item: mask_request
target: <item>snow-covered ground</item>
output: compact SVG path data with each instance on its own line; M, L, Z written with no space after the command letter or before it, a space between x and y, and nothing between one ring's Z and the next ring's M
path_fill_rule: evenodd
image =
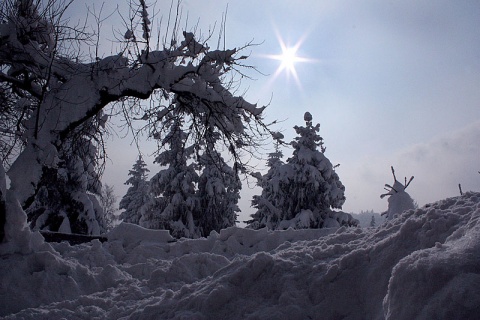
M272 232L230 228L204 239L175 241L164 231L147 230L131 224L122 224L108 235L109 241L102 244L98 241L83 245L71 246L67 244L37 244L22 253L5 253L12 249L3 247L0 264L0 315L9 319L301 319L478 319L480 312L480 193L468 193L460 197L450 198L406 213L375 228L349 228ZM40 242L39 237L31 234L30 238Z

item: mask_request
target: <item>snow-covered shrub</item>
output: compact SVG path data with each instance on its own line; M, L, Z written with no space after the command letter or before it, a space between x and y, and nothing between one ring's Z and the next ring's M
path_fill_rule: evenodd
M409 185L414 178L413 175L407 183L406 176L404 185L396 179L395 172L393 166L391 168L394 179L394 183L393 186L386 184L384 185L388 188L384 188L389 192L380 196L382 199L386 196L388 196L388 208L386 212L382 213L382 215L386 215L387 220L392 220L395 216L400 214L405 211L416 208L415 202L405 190Z

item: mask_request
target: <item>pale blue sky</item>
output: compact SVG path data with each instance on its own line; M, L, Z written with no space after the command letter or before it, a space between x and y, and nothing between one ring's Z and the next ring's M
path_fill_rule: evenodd
M379 198L385 183L393 183L389 166L394 165L398 177L415 175L415 179L407 190L420 205L458 194L458 183L462 184L464 190L480 190L480 44L480 1L317 1L258 1L182 0L181 6L191 29L199 20L199 29L205 34L217 21L217 31L227 4L226 47L239 47L251 41L262 44L250 48L245 52L251 55L247 63L255 66L267 76L249 72L256 81L246 80L241 84L248 101L264 104L271 102L265 113L267 121L275 119L284 120L278 127L290 141L295 135L293 125L303 124L303 112L311 111L314 122L321 122L321 132L327 148L326 155L334 164L341 163L337 171L346 189L345 211L386 210L387 202ZM120 197L127 190L123 184L136 157L135 148L128 152L123 145L129 141L109 141L110 162L104 181L115 186ZM296 64L299 84L284 72L272 79L280 62L264 57L281 53L276 31L287 45L294 45L303 38L298 55L315 61ZM104 22L105 39L102 44L105 52L109 53L112 28L122 31L118 16ZM245 186L241 206L244 211L239 219L244 220L253 211L249 207L251 196L259 190L250 190ZM164 27L170 1L160 1L154 6L164 14ZM124 1L109 1L105 10L117 3L124 7ZM215 48L217 41L215 36L208 45ZM285 150L285 156L290 157L290 150ZM86 2L78 0L77 6ZM151 165L152 175L156 167Z

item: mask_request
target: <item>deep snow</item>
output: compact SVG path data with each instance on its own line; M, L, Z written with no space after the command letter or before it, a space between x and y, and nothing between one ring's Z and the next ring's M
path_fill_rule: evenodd
M462 196L448 199L408 212L375 228L349 228L268 232L264 229L257 231L231 227L205 239L175 241L164 231L153 231L129 224L121 224L108 235L109 241L103 244L98 241L75 246L64 243L31 245L21 253L7 253L13 249L0 246L0 316L12 319L290 319L475 319L480 313L480 193L467 193ZM37 234L29 237L41 242Z

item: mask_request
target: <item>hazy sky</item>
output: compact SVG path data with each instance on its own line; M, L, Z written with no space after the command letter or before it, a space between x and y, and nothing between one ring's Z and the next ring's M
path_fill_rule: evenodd
M266 121L285 120L275 129L282 130L288 142L295 136L293 125L304 125L303 114L309 110L315 123L319 122L327 150L325 155L335 164L341 164L337 171L346 189L345 211L373 210L380 212L386 210L388 201L379 199L384 183L394 183L389 166L394 165L398 177L416 177L407 190L420 205L459 194L458 183L462 184L463 190L480 190L480 64L480 1L386 1L318 1L257 1L184 0L180 3L185 18L188 12L188 30L193 29L196 23L205 36L217 21L217 30L228 4L225 41L228 48L240 47L251 41L259 44L244 51L251 57L246 61L263 73L248 73L257 80L244 80L242 86L248 101L271 105L265 111ZM135 148L128 148L129 140L114 139L109 141L108 149L110 158L104 181L115 186L120 197L126 192L127 174L137 156ZM310 61L295 63L297 78L285 70L276 74L280 61L266 57L281 54L280 38L288 47L298 45L297 55ZM253 210L249 208L251 196L259 191L244 186L241 203L242 213L239 219L244 221ZM104 22L106 53L112 29L123 30L116 15ZM164 16L164 27L170 1L159 1L154 8ZM117 4L124 6L124 1L109 1L105 11ZM213 48L217 46L216 35L208 44ZM148 160L153 175L157 167ZM287 148L284 152L287 159L292 153Z

